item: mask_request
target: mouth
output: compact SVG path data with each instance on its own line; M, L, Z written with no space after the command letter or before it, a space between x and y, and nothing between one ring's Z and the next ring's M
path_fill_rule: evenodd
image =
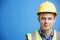
M45 25L43 26L48 27L50 25Z

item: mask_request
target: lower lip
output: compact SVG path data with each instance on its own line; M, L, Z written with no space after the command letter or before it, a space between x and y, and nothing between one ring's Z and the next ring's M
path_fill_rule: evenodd
M43 25L46 27L48 27L48 25Z

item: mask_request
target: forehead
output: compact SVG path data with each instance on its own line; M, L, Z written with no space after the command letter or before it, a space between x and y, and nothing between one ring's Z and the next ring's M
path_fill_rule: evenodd
M50 13L42 13L41 12L40 17L54 17L54 14Z

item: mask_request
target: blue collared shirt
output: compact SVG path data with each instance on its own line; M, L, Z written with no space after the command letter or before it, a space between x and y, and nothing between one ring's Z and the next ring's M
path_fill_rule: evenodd
M53 34L54 36L54 31L52 29L52 31L48 38L45 37L44 33L40 30L38 30L40 35L42 38L42 40L52 40Z
M45 37L44 33L40 30L38 30L39 33L42 38L42 40L52 40L53 34L54 36L54 31L52 29L52 31L48 38ZM24 39L27 40L27 37Z

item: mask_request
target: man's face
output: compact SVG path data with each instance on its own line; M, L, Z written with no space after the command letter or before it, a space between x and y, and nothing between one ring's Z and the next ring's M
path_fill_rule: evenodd
M38 19L40 23L41 28L44 32L45 31L52 29L52 27L55 22L55 18L53 14L49 13L41 13L38 18Z

